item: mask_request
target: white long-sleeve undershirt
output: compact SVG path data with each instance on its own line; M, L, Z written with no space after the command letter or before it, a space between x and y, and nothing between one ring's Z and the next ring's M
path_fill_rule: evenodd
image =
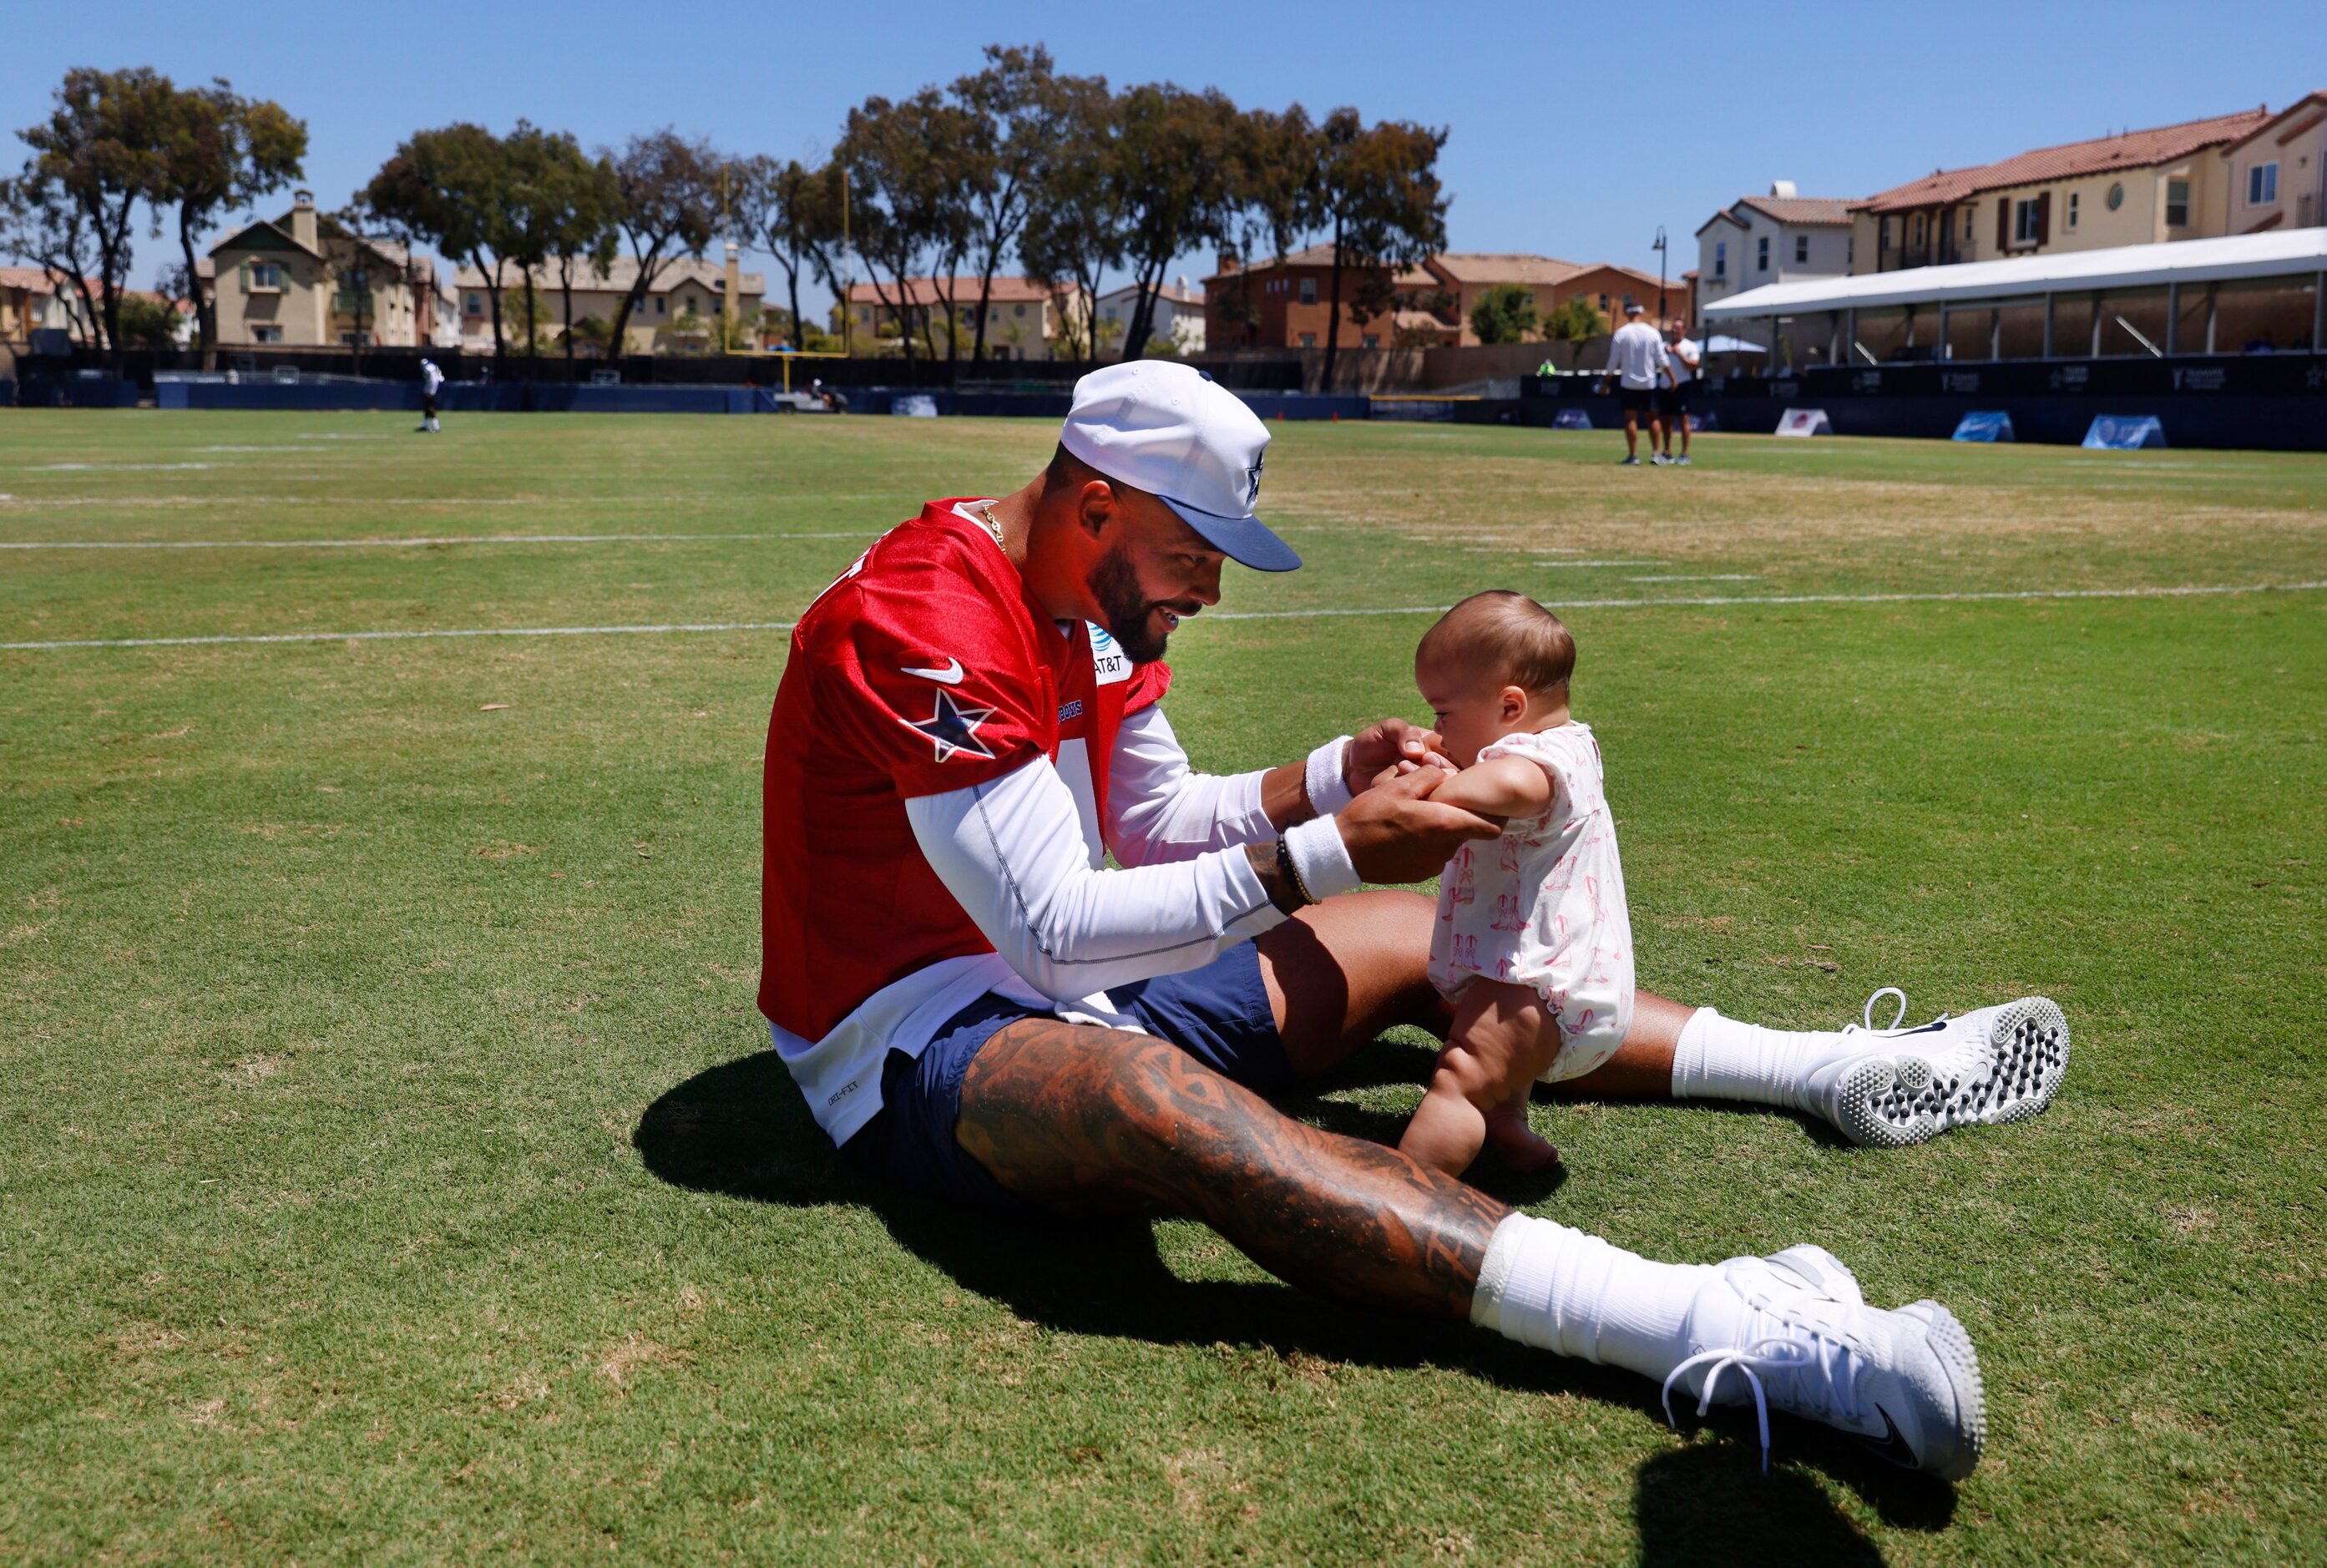
M1117 737L1107 788L1107 845L1122 865L1145 866L1187 859L1212 850L1266 841L1277 833L1262 807L1262 771L1220 776L1195 773L1160 705L1151 705L1126 716Z
M1236 944L1272 929L1287 918L1272 904L1239 840L1204 849L1194 845L1196 810L1186 789L1158 791L1133 810L1148 823L1140 839L1143 859L1176 848L1188 856L1108 870L1091 866L1073 795L1047 759L1036 758L996 780L905 802L909 821L930 866L1012 969L1036 991L1058 1003L1071 1002L1117 985L1201 966ZM1217 813L1208 839L1234 830L1243 817Z

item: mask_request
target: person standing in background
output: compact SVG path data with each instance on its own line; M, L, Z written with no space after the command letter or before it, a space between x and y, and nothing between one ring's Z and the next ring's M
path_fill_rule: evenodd
M1687 337L1685 324L1676 322L1668 327L1672 339L1667 350L1669 386L1658 391L1658 401L1662 426L1662 447L1659 461L1684 465L1689 464L1689 405L1701 364L1701 345ZM1677 458L1672 453L1672 442L1677 428L1681 449Z
M1639 425L1643 415L1649 419L1651 453L1662 463L1655 394L1659 374L1669 383L1672 372L1664 343L1654 328L1644 322L1642 307L1635 302L1625 305L1626 323L1612 335L1602 389L1604 394L1610 378L1620 380L1627 449L1621 466L1638 466Z
M425 358L421 360L422 402L422 420L418 433L434 433L440 430L437 415L437 394L444 378L442 371L432 359Z

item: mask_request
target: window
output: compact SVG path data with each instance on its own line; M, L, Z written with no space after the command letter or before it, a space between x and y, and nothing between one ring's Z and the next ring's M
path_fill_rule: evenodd
M1377 334L1365 334L1362 339L1362 347L1369 350L1379 349L1381 341Z
M1014 316L1023 319L1026 308L1023 303L1014 306Z
M485 301L482 294L469 292L463 294L463 314L470 318L481 318L485 313Z
M2167 182L2165 221L2169 227L2184 227L2190 223L2190 192L2191 182L2187 179L2169 179Z
M1604 314L1610 309L1610 297L1605 292L1597 295L1598 309Z
M2014 204L2014 242L2023 246L2037 243L2039 203L2035 199L2020 199Z
M2250 206L2276 203L2278 164L2274 162L2252 165L2248 171L2247 201Z
M1313 332L1304 332L1300 335L1300 348L1313 348L1317 346L1316 334Z
M269 262L254 262L249 264L249 286L252 291L276 291L282 288L284 281L283 269L280 264Z
M1622 295L1622 304L1628 310L1635 302L1632 294L1627 293Z
M283 330L280 325L270 325L261 324L251 327L253 342L258 344L281 344Z
M1926 220L1925 214L1918 213L1914 216L1911 244L1914 247L1920 248L1925 245Z
M360 348L371 346L371 336L369 332L358 331L349 331L340 334L340 341L344 346Z
M1757 240L1757 271L1765 273L1769 270L1770 256L1770 243L1769 237L1763 236Z
M1117 320L1117 307L1110 303L1105 309L1104 313L1106 318L1110 321Z
M1967 206L1964 210L1963 242L1967 246L1973 243L1975 237L1976 209Z
M2105 205L2108 210L2115 211L2120 209L2124 201L2124 185L2120 182L2114 182L2109 188L2105 196Z
M658 296L655 301L655 313L659 316L667 314L668 302L666 297Z
M1314 305L1317 302L1316 281L1313 276L1304 276L1300 281L1300 303L1305 305Z
M2079 226L2080 196L2078 192L2070 192L2067 198L2066 211L2066 228L2070 230L2075 230Z
M1717 278L1726 277L1726 241L1717 241L1715 249L1714 276Z
M1808 257L1808 237L1805 235L1796 235L1795 239L1793 261L1798 266L1807 264Z

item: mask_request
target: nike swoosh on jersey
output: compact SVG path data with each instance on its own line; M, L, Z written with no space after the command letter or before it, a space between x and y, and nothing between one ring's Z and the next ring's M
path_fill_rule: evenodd
M966 671L958 658L949 658L946 667L934 668L920 668L909 667L900 667L901 673L930 679L944 686L955 686L962 683Z

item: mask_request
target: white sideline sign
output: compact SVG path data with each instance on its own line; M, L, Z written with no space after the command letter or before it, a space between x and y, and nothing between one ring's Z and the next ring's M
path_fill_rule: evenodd
M1805 437L1834 434L1828 416L1823 409L1790 407L1784 412L1775 432L1776 435Z

